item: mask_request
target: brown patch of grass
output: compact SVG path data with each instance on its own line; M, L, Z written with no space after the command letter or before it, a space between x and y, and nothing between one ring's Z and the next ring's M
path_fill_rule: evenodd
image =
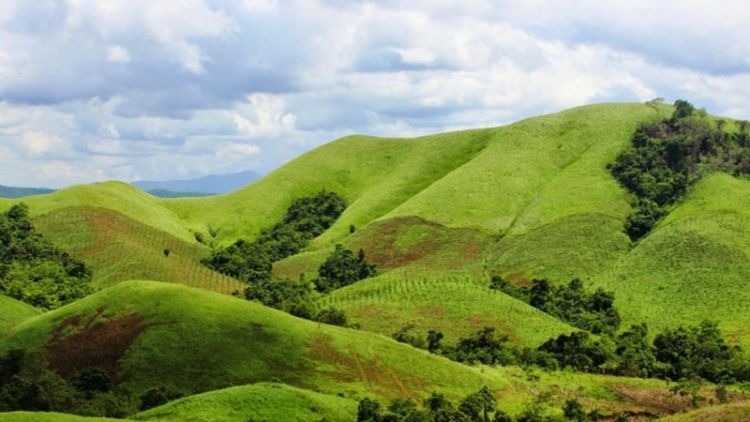
M643 388L637 388L622 384L616 385L613 389L621 398L638 406L644 409L644 411L658 415L673 414L679 412L683 412L692 409L692 403L690 397L676 395L665 389Z
M351 348L347 354L334 347L331 336L326 334L316 334L307 340L308 349L305 355L309 359L326 364L332 368L318 370L330 378L346 383L361 382L370 390L375 391L387 399L404 398L416 399L423 388L423 383L417 378L410 374L404 374L396 372L383 363L378 357L366 358Z
M85 319L78 316L71 317L58 326L53 333L46 347L48 360L50 368L63 377L69 379L85 368L90 367L98 367L107 372L113 380L117 381L119 361L123 358L133 343L139 338L146 328L143 318L136 314L130 314L103 319L103 310L100 309L97 313Z
M452 269L461 268L472 262L476 261L482 256L483 248L477 232L468 229L450 228L414 215L407 217L398 217L375 223L361 231L357 233L354 248L363 248L369 260L380 268L389 269L398 268L416 264L421 264L432 269ZM412 239L408 239L409 229L422 230L421 235Z

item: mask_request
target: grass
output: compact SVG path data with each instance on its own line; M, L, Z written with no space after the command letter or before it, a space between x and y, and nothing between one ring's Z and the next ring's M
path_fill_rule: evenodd
M364 329L390 336L404 326L413 326L413 331L425 338L428 330L436 330L445 333L445 342L452 343L487 326L496 327L496 332L508 335L513 343L519 346L536 347L548 339L575 329L538 310L501 292L490 290L487 282L459 273L394 271L379 277L366 280L336 291L321 300L321 304L343 309L351 322L358 324Z
M741 422L750 420L750 403L745 402L726 405L709 407L667 417L660 419L660 421L669 422L701 422L710 421L733 422Z
M324 419L333 422L350 422L356 419L357 401L323 394L275 383L260 383L252 385L233 387L184 398L134 416L133 419L140 420L208 422L244 422L251 420L302 422L317 422Z
M618 306L626 322L644 321L657 330L682 324L699 322L704 319L719 321L722 330L735 341L750 347L750 291L747 287L750 270L750 182L723 174L714 174L702 180L680 205L669 214L650 235L641 241L613 267L612 271L597 278L598 283L616 293Z
M543 391L550 391L561 404L570 395L583 394L599 407L613 410L650 408L659 405L643 398L668 394L666 384L661 381L562 373L539 374L534 379L518 368L468 367L394 341L380 335L306 321L253 303L219 294L168 283L133 281L118 284L74 303L25 321L0 341L0 352L11 348L44 351L51 367L65 377L84 367L94 365L111 370L121 393L136 397L149 388L162 385L191 394L251 383L274 381L317 392L353 399L369 396L383 400L404 397L420 401L433 391L440 392L455 400L486 385L494 390L507 410L517 412L522 404ZM623 396L623 389L644 394Z
M5 413L0 413L0 422L99 422L122 421L124 419L114 419L106 418L88 417L66 414L51 412L7 412Z
M0 336L4 335L13 329L17 325L23 321L39 314L40 312L31 306L6 296L0 295Z
M118 212L102 208L80 207L70 207L51 212L35 219L36 228L54 243L89 265L93 271L93 285L101 289L129 279L149 279L183 284L228 294L243 290L243 285L235 280L215 272L202 265L199 260L208 254L208 248L196 243L191 243L126 217ZM169 255L165 256L165 249L169 250Z

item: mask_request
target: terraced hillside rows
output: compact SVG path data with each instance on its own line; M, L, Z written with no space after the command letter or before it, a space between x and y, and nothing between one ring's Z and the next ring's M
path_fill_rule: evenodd
M228 294L242 290L242 284L233 279L215 272L202 265L200 261L208 252L208 247L186 241L128 218L118 212L102 208L82 207L70 207L57 210L39 217L35 221L36 226L47 238L76 257L85 261L93 270L93 283L97 288L106 287L130 279L151 279L182 284Z
M550 391L560 404L568 397L579 394L586 397L587 403L613 415L623 411L667 414L690 406L687 398L674 397L661 381L567 373L541 373L531 379L519 368L479 368L462 365L374 334L310 322L247 301L174 284L138 281L121 283L74 303L25 321L10 334L0 339L0 352L17 349L44 353L50 369L65 379L92 365L104 369L114 380L115 392L131 398L154 386L165 385L189 395L236 385L276 380L300 388L356 399L367 396L385 399L405 397L420 401L433 391L443 393L453 400L488 384L497 395L504 410L516 413L541 391ZM214 398L233 400L232 393L223 398L219 392L195 400L209 407ZM188 409L195 404L175 402L172 410Z

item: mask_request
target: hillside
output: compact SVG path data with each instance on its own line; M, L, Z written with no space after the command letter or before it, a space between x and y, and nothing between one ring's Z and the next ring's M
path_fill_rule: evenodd
M750 293L748 281L750 277L750 181L738 179L725 174L714 174L702 180L688 197L661 222L654 232L640 242L613 268L612 272L598 279L599 283L616 292L622 311L627 321L646 321L655 329L687 322L697 322L703 319L720 321L722 329L737 341L750 346Z
M333 422L350 422L356 419L357 403L353 400L318 393L288 386L283 384L261 383L224 389L188 397L136 415L131 419L152 421L233 422L244 422L251 419L258 420L300 422L317 422L324 419Z
M118 212L102 208L84 207L70 207L60 209L38 217L35 221L36 227L44 236L76 257L85 261L93 271L93 286L102 288L130 279L151 279L188 285L229 294L242 290L242 285L235 280L212 271L199 262L208 252L208 248L195 242L188 242L164 232L126 217Z
M515 368L481 368L465 366L374 334L310 322L246 301L174 284L138 281L121 283L72 304L25 321L8 336L0 339L0 351L16 348L45 351L50 368L65 378L93 364L104 369L116 380L116 390L125 395L138 394L151 387L162 385L188 393L197 393L238 385L275 380L294 386L333 395L341 393L348 398L359 398L365 395L381 398L407 397L419 400L434 390L455 399L488 384L501 398L502 407L517 413L523 404L543 390L551 390L559 400L576 391L590 397L590 403L608 411L622 409L666 413L683 402L670 402L666 384L658 381L564 373L539 374L538 379L529 379L522 370Z
M12 187L8 186L0 185L0 198L18 198L28 196L44 194L53 192L55 190L44 188L38 188L16 187Z
M132 185L157 196L165 196L158 193L170 193L175 197L174 195L189 196L196 196L228 193L237 190L246 186L258 179L260 175L252 171L245 171L236 173L217 175L211 175L198 178L178 180L150 181L138 181L132 182Z
M31 306L6 296L0 295L0 336L5 334L18 324L27 319L39 314L40 312Z

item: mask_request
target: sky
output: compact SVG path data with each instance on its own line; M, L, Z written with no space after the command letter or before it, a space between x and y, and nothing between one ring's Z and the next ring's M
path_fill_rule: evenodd
M321 144L355 132L384 136L412 136L465 128L499 126L527 117L591 103L684 98L714 114L750 120L750 1L561 0L467 1L246 0L242 1L198 0L0 0L0 185L58 187L104 180L174 179L247 170L266 172Z

